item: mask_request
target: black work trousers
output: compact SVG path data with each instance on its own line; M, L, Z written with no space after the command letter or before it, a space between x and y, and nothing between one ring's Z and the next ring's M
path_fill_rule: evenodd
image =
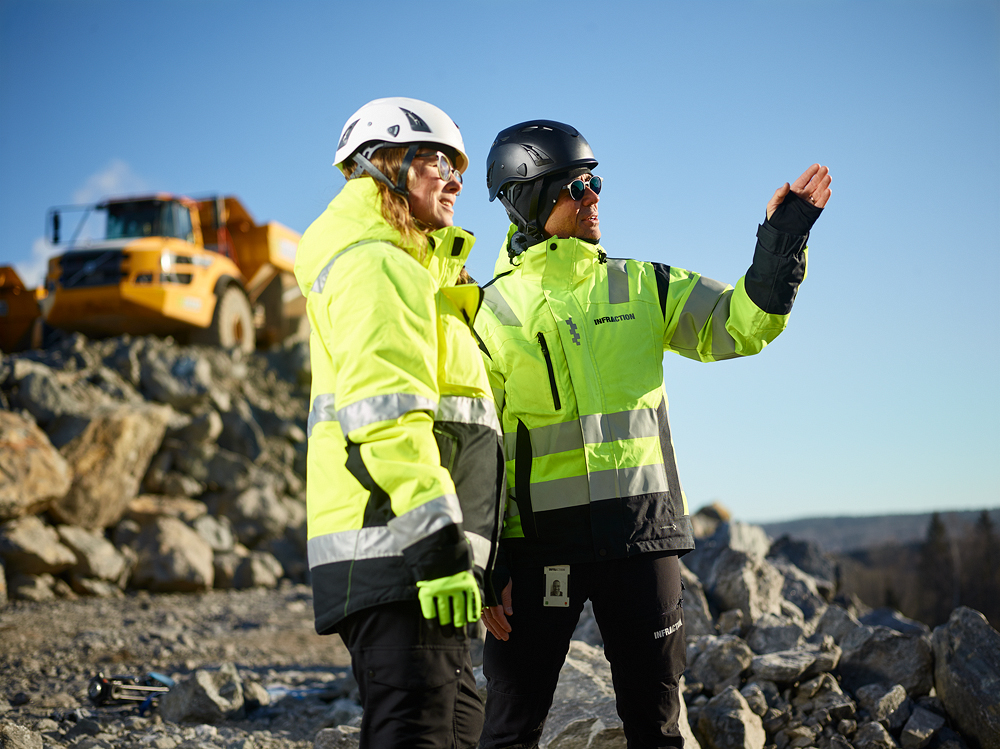
M592 600L595 618L604 640L605 656L610 661L618 715L622 718L628 749L643 749L684 746L678 727L679 707L678 681L686 666L686 650L678 557L673 553L649 553L626 559L571 565L569 581L569 608L544 607L545 581L543 567L512 570L511 633L508 641L500 641L488 633L484 653L484 673L488 681L485 725L479 749L531 749L538 744L573 633L586 599Z
M470 749L477 745L483 722L483 705L477 690L470 657L468 637L457 637L452 627L442 628L437 621L423 618L418 601L403 601L383 604L356 612L338 624L337 629L351 653L353 672L358 683L363 707L360 741L361 749Z

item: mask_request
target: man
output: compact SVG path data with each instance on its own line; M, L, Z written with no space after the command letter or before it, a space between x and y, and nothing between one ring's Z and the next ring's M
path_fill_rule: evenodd
M483 611L488 630L484 667L489 687L481 749L537 745L571 636L588 597L603 637L629 748L680 746L678 681L686 665L678 557L695 547L687 507L677 473L667 415L661 355L667 350L705 362L757 354L784 329L799 284L805 276L807 235L831 195L829 169L814 164L793 184L780 187L767 205L751 267L735 288L668 265L609 257L602 246L598 210L601 182L591 147L576 129L558 122L539 120L513 126L498 134L486 162L490 199L499 198L513 221L475 324L503 426L509 498L501 545L506 568L494 574L494 588L504 591L501 604ZM551 595L557 580L562 596Z

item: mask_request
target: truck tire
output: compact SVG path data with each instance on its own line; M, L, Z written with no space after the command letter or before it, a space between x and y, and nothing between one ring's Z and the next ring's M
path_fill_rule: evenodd
M196 331L191 338L193 343L218 346L224 348L239 348L246 353L252 353L255 349L255 331L250 303L242 290L234 286L228 286L217 302L211 324L207 329Z

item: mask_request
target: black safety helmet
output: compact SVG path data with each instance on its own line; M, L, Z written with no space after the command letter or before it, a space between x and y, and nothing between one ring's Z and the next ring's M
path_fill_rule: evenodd
M593 169L598 163L586 139L573 127L559 122L547 120L532 120L509 127L499 133L492 144L487 160L486 178L490 202L499 197L511 220L523 232L532 237L543 237L543 228L563 186L562 180L576 177Z

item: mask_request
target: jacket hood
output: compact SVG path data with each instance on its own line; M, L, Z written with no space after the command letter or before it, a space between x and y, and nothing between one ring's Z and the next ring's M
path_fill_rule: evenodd
M406 245L400 233L385 221L381 213L381 200L374 180L366 178L349 180L323 213L304 233L299 243L294 266L294 273L302 295L308 296L316 279L335 256L346 249L363 241L381 241L391 243L411 255L434 275L440 286L452 285L466 260L475 240L471 233L454 226L436 230L428 235L428 245L424 248Z

